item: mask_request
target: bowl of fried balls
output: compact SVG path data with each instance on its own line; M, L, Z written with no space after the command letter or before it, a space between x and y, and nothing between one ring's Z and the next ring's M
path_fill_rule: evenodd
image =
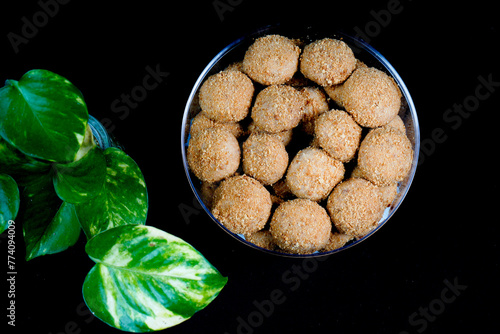
M274 27L268 27L235 41L226 47L208 64L195 83L185 107L181 135L182 158L189 183L198 201L213 221L237 240L261 251L288 257L312 257L332 254L351 247L368 238L390 219L407 194L417 167L420 142L418 120L414 105L407 88L398 73L382 55L365 42L342 32L288 31Z

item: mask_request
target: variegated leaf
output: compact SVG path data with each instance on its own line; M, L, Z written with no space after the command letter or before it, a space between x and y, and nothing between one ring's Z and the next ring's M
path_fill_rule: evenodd
M16 218L19 208L20 203L20 199L19 190L17 184L13 178L8 175L4 174L0 174L0 233L6 230L9 226L9 220L13 220Z
M163 231L150 226L136 225L126 225L111 229L100 234L88 241L86 250L91 259L96 262L84 281L83 292L85 302L94 315L111 326L128 332L146 332L159 330L176 325L188 319L196 312L207 306L219 293L227 281L198 251L184 241Z
M23 231L26 248L26 260L30 260L43 255L58 253L63 251L77 242L80 234L80 227L74 206L70 203L62 202L55 193L50 175L45 175L30 183L24 190L22 196L22 201L27 206L20 212L20 220L22 221Z
M100 193L104 183L106 175L106 161L102 150L95 145L80 160L65 164L54 164L55 171L54 180L54 186L57 193L60 198L65 201L74 204L83 203L88 201Z
M81 92L70 82L65 78L47 70L32 70L23 75L19 81L13 80L7 80L5 86L0 89L0 135L8 142L26 155L50 161L63 162L73 161L83 140L88 119L88 111Z
M104 184L99 194L85 203L77 204L76 209L82 228L89 239L94 236L110 228L126 224L145 224L148 208L148 198L146 186L143 175L136 163L125 153L117 148L109 148L104 151L104 155L106 162L106 174Z

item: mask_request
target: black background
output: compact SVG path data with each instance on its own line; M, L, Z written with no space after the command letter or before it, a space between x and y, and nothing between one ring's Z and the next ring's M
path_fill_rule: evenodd
M371 1L367 3L339 1L278 1L220 0L231 6L219 16L212 1L127 2L111 3L74 0L62 5L16 53L8 37L9 33L22 34L23 16L30 22L41 7L37 1L18 1L15 6L0 9L0 80L18 79L29 69L44 68L65 76L83 92L90 114L114 127L112 132L142 169L148 187L150 202L148 223L180 237L195 246L229 281L216 300L185 322L164 332L173 333L331 333L450 333L454 331L493 332L498 330L499 267L497 202L498 198L498 121L500 88L498 83L488 98L473 107L468 117L460 117L461 123L447 122L443 117L450 107L472 101L482 77L500 83L499 51L500 43L497 10L494 2L431 2L400 0L397 13L386 17L382 13L395 1ZM369 33L370 43L391 62L405 82L414 100L420 121L423 159L407 197L391 220L377 234L355 247L320 261L293 260L260 253L241 244L220 230L195 204L181 163L180 130L184 105L199 74L218 51L235 39L266 25L276 23L335 30L340 29L355 34L355 28ZM82 302L81 285L93 262L85 255L83 235L78 244L65 252L24 262L21 227L17 232L16 330L34 330L38 333L114 333L118 331L91 317ZM142 83L147 66L169 73L168 77L127 115L113 112L111 103ZM260 311L257 305L280 291L281 297L272 310ZM6 272L7 252L6 238L0 238L0 274ZM463 286L451 303L444 303L443 297L453 297L444 280ZM6 324L6 305L3 301L0 321ZM191 208L187 218L179 208ZM422 310L431 307L426 320ZM6 286L0 299L6 301ZM432 139L433 133L441 133L440 138Z

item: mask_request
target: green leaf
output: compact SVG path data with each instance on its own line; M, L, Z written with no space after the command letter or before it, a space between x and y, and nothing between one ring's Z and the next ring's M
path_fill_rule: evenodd
M16 217L19 209L20 199L19 190L17 184L13 178L8 175L4 174L0 174L0 234L7 229L9 225L9 220L14 220Z
M50 169L51 163L50 163L33 158L26 155L21 152L7 142L0 136L0 173L8 174L17 180L23 181L30 178L33 174L46 172Z
M198 251L184 241L163 231L150 226L136 225L124 225L104 232L89 240L86 246L86 252L96 264L87 275L83 285L83 294L85 302L94 315L109 325L124 331L137 332L146 332L159 330L176 325L188 319L196 312L207 306L219 293L227 281Z
M26 261L30 260L39 256L61 252L65 250L76 243L80 234L80 225L73 205L60 200L54 190L50 174L40 178L25 188L23 194L23 203L26 203L26 207L22 212L23 230L26 247Z
M83 140L88 119L88 111L81 92L65 78L47 70L33 70L26 73L19 81L7 80L5 86L0 89L0 135L12 145L27 155L49 161L64 162L72 162Z
M77 161L65 164L55 164L54 167L56 172L54 178L54 185L56 192L61 199L67 202L75 204L79 203L83 203L98 195L102 189L106 176L106 161L102 150L97 147L93 147L84 157Z
M104 155L106 162L106 178L100 193L95 197L84 203L77 204L76 208L80 223L88 239L112 227L128 224L145 224L148 208L148 198L146 186L143 176L139 168L132 158L122 151L116 148L109 148L104 151Z

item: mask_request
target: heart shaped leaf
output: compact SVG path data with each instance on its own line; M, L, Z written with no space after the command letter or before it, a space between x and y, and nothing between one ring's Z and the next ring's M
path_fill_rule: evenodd
M126 224L145 224L148 208L148 198L146 186L142 173L137 165L132 158L118 148L109 148L104 151L104 155L106 162L106 172L104 184L99 194L87 202L76 205L76 208L80 223L86 235L89 239L101 232L113 227Z
M26 203L26 207L22 212L23 230L26 247L26 259L27 261L43 255L58 253L63 251L76 243L80 234L80 225L73 205L60 200L54 190L51 177L48 175L40 178L26 187L23 192L23 203Z
M83 203L98 195L102 189L106 176L106 161L103 153L101 149L95 146L87 154L77 161L65 164L55 164L54 167L56 171L54 179L54 187L59 197L64 201L75 204L79 203Z
M86 251L91 259L96 262L83 283L83 295L87 305L94 315L109 325L124 331L137 332L146 332L159 330L176 325L188 319L196 312L207 306L219 293L227 281L198 251L184 241L163 231L150 226L136 225L124 225L106 231L89 240L86 246Z
M0 234L7 229L9 225L9 220L14 220L16 217L19 209L20 199L19 190L17 184L13 178L8 175L4 174L0 174Z
M8 142L19 150L27 155L49 161L64 162L72 162L83 140L88 119L88 111L81 92L70 82L65 78L47 70L33 70L26 73L19 81L7 80L5 86L0 89L0 135Z

